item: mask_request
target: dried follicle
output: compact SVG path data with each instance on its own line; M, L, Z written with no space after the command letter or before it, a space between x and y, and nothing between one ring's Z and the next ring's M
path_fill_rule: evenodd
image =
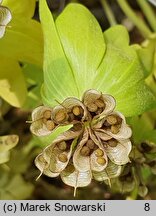
M112 96L105 94L103 94L95 90L91 89L91 90L86 91L83 96L83 100L84 104L87 108L89 112L91 112L96 113L94 114L98 116L96 117L101 117L105 116L110 113L114 110L116 104L115 100Z
M83 187L88 186L91 182L92 178L92 174L90 170L83 172L81 172L75 169L73 173L73 169L72 172L69 172L68 167L62 172L61 171L61 175L60 175L63 182L68 185L72 187L74 187L74 197L76 194L76 189L79 187Z
M53 173L49 168L49 164L44 157L42 153L38 155L35 160L35 164L36 166L40 171L41 172L37 179L38 180L42 174L44 174L50 177L56 177L60 174L58 173Z
M110 125L110 120L108 117L108 116L99 122L96 127L95 129L97 134L97 132L105 133L115 139L120 139L125 140L123 139L128 139L130 138L132 134L132 130L131 129L126 123L125 117L119 112L115 111L117 112L114 112L110 115L109 116L111 116L111 121L113 115L113 119L114 119L114 115L117 120L117 124L115 124ZM106 119L108 119L109 119L109 122L109 123L108 123ZM116 121L114 120L112 121L113 123Z
M109 179L115 178L119 176L120 176L122 170L121 166L115 164L109 160L107 166L103 171L99 172L92 172L93 174L94 179L98 181L102 182L106 180L111 180Z
M36 108L32 113L32 125L31 123L30 129L32 133L38 136L43 136L48 135L53 131L51 130L55 129L55 125L53 125L53 122L51 118L52 110L51 108L44 106L40 106Z
M127 139L128 140L121 140L119 141L118 139L118 143L115 147L111 147L109 144L105 150L105 151L110 160L114 163L118 165L123 165L129 162L130 162L129 155L131 151L132 147L131 141Z
M83 120L87 119L87 110L83 103L79 100L75 98L71 97L63 101L62 106L66 108L68 111L69 118L68 119L69 122L78 121L85 121Z

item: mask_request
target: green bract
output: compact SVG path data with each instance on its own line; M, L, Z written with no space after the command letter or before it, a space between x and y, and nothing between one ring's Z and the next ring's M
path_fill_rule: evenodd
M43 29L45 46L44 61L44 84L42 90L42 96L45 105L53 106L57 104L58 101L61 102L66 98L72 96L78 97L80 99L85 91L89 89L95 89L104 93L111 94L116 99L117 103L116 109L122 112L126 116L131 116L143 113L146 110L151 108L155 100L155 98L144 82L145 76L144 68L134 48L129 45L129 37L125 28L121 26L116 26L109 29L103 33L98 23L93 15L83 6L79 4L69 4L54 23L53 18L48 8L45 0L40 0L40 16Z

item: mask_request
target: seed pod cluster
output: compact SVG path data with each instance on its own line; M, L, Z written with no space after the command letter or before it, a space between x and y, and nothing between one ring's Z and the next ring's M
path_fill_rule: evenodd
M76 98L71 97L66 99L60 104L52 108L42 106L35 109L32 114L32 120L31 131L38 136L46 135L52 133L55 128L65 125L73 124L73 127L58 136L50 145L46 147L40 155L36 158L35 163L41 172L42 173L51 177L61 176L63 182L75 188L87 186L93 178L99 181L109 180L120 175L121 171L121 165L125 164L129 162L129 154L131 150L131 145L130 138L132 133L130 128L126 123L125 117L121 113L114 111L116 103L114 98L109 95L101 93L95 90L87 90L83 96L82 101Z

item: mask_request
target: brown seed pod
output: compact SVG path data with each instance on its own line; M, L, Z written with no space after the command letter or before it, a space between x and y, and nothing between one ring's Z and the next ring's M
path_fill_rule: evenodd
M47 129L46 124L48 119L43 116L49 117L49 113L53 112L52 111L52 109L48 107L44 106L40 106L36 108L35 108L32 113L32 123L30 127L31 132L36 135L39 136L43 136L47 135L51 133L51 130Z

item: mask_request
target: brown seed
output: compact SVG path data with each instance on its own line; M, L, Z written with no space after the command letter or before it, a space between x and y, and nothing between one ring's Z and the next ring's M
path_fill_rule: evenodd
M105 106L105 104L102 99L97 99L95 102L96 105L100 108L104 108Z
M105 149L106 148L108 147L108 143L106 142L102 142Z
M120 124L122 123L122 118L119 116L117 116L117 123Z
M73 107L72 111L75 116L79 116L81 114L81 110L82 111L80 106L76 106L74 107Z
M51 111L50 110L46 110L43 114L43 117L47 119L50 119L51 117Z
M87 146L83 146L80 152L82 156L89 156L90 152L90 150Z
M60 161L64 163L67 162L68 159L66 154L62 153L58 155L59 162Z
M111 147L116 147L118 143L118 141L117 140L112 138L113 139L108 140L108 145Z
M111 127L111 131L113 134L117 134L118 133L120 129L120 125L112 125Z
M57 144L57 145L60 150L65 151L67 147L67 145L65 141L63 141Z
M66 120L66 112L64 110L60 110L56 113L55 118L55 120L59 123L60 123Z
M45 118L43 118L42 121L45 125L47 121L47 119Z
M92 103L88 105L88 110L91 112L96 112L98 108L96 104Z
M103 109L102 108L98 108L98 110L96 112L97 115L101 114L103 111Z
M107 162L106 161L103 157L98 157L97 160L96 160L99 165L103 165Z
M109 115L109 117L108 115L106 119L108 123L108 124L113 125L117 124L117 116L113 115Z
M94 147L95 145L93 140L89 139L86 144L86 146L90 149L94 149Z
M95 149L95 155L98 157L100 157L104 155L104 153L99 147L96 151Z
M53 121L51 120L47 120L46 124L46 128L50 131L54 129L55 127L55 125Z
M74 120L74 116L75 117L73 113L68 113L68 121L70 121L70 122Z
M65 171L69 173L73 173L75 170L75 168L73 164L71 164L67 166L65 170Z

